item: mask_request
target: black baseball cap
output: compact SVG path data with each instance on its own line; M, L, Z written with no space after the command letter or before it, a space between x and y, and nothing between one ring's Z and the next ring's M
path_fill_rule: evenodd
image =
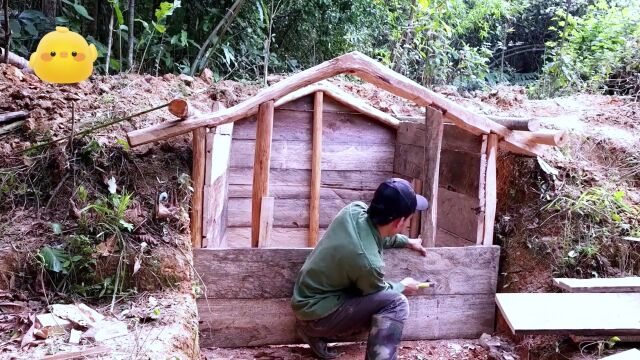
M419 210L426 210L429 206L427 199L420 195L417 195L409 182L400 178L391 178L380 184L375 192L372 200L367 212L371 217L376 219L376 223L384 225L396 219L406 217Z

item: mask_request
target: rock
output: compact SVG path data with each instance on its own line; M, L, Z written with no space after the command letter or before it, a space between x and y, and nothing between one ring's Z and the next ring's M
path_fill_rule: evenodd
M209 68L205 68L202 72L200 76L200 78L208 84L210 85L213 84L213 77L214 77L213 73Z
M36 326L38 330L46 331L47 336L64 334L66 330L72 328L72 323L65 319L59 317L51 313L36 315Z
M194 78L190 76L184 74L180 74L178 78L185 83L185 84L189 86L194 82Z
M50 306L51 312L62 319L66 319L82 327L88 327L93 326L93 324L104 319L104 316L84 304L55 304Z
M69 340L67 341L71 344L79 344L82 333L81 331L74 329L72 329L70 333Z
M92 325L92 327L83 334L83 337L94 341L99 342L128 334L128 330L127 326L124 322L117 320L106 319L96 323Z
M479 342L481 346L487 350L490 350L490 348L495 347L499 347L501 344L500 340L496 338L494 338L490 335L485 333L479 338Z
M454 354L457 353L461 352L464 349L459 344L453 343L449 343L448 346L453 352Z

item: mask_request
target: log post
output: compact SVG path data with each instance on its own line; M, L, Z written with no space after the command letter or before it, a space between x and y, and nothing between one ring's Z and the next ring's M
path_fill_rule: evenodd
M425 130L426 128L424 141L425 147L423 190L423 194L429 202L429 207L425 212L422 219L421 231L423 246L430 247L435 247L435 243L437 230L437 203L439 180L439 169L443 130L443 115L441 111L431 107L426 107Z
M322 136L323 120L323 92L319 91L314 94L313 128L312 131L312 154L311 177L310 205L309 216L309 234L308 247L315 247L317 243L319 234L319 218L321 175Z
M193 154L192 171L193 192L192 199L191 224L192 248L202 248L202 231L203 209L204 185L205 172L206 152L205 142L206 134L206 127L201 127L193 130L192 147Z
M420 212L415 212L411 219L409 235L410 238L418 238L420 234L421 214ZM422 180L418 179L412 179L412 186L417 195L422 193Z
M260 224L259 241L259 247L269 247L271 244L271 237L273 221L274 203L274 197L263 197L261 204Z
M488 135L487 148L487 164L485 186L485 214L484 225L485 227L483 239L483 243L485 246L493 244L494 226L497 201L496 174L497 159L498 139L498 135L493 133Z
M478 225L477 230L476 245L482 245L483 243L485 227L486 199L486 187L487 155L487 145L488 139L486 135L482 135L482 142L480 154L480 166L479 183L478 196L479 204L477 212Z
M257 117L257 122L256 139L254 160L253 177L252 208L252 247L258 247L260 234L260 216L263 197L268 196L269 192L269 174L274 112L274 101L263 102L259 107Z

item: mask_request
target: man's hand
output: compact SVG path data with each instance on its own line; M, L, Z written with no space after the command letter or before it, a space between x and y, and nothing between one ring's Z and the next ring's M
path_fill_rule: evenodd
M407 242L406 248L419 252L422 256L426 256L427 252L427 251L422 245L422 240L419 238L415 239L409 239L408 244Z
M402 293L405 295L409 296L417 294L419 289L418 286L419 282L414 279L410 277L408 277L399 282L405 286L405 288Z

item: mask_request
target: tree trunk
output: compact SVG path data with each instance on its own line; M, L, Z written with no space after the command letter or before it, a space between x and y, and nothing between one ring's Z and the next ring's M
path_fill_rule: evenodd
M57 12L57 0L43 0L42 2L42 6L41 6L43 14L47 17L51 19L55 19Z
M212 31L209 36L202 45L191 66L190 75L193 76L197 70L199 64L207 49L211 45L213 48L219 41L219 40L224 34L230 25L239 13L243 3L246 0L236 0L228 10L225 15Z
M10 41L11 33L9 29L8 7L8 0L4 0L4 24L5 40L4 61L4 62L8 64L9 60Z
M272 22L270 22L269 27L267 38L265 39L264 44L265 49L264 52L264 61L263 72L264 76L263 80L263 84L266 88L267 84L268 68L270 52L270 47L272 31Z
M134 42L135 38L134 33L135 6L135 0L129 0L128 26L128 52L127 56L128 60L129 70L132 70L134 66Z
M105 68L105 75L109 75L110 60L111 56L111 51L113 40L113 29L114 15L114 11L111 7L111 11L108 29L108 35L107 50Z

